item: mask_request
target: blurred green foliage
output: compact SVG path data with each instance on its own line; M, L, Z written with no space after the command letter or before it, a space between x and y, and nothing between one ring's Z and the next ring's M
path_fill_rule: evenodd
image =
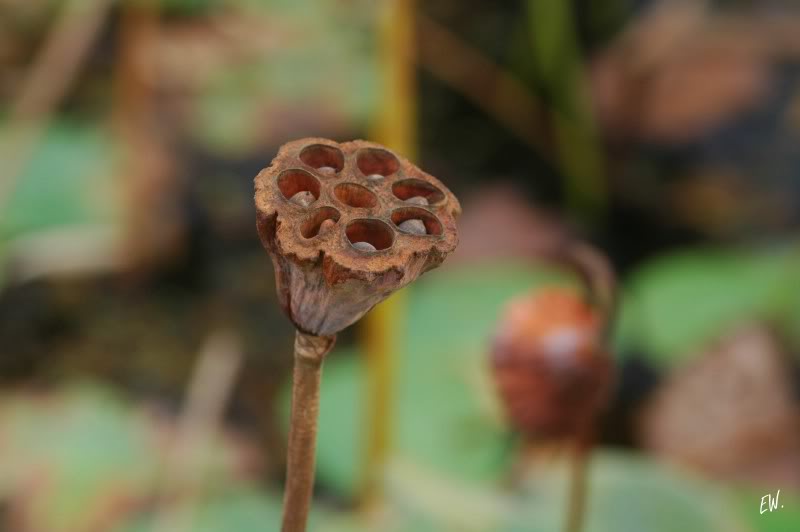
M146 513L115 529L114 532L150 532L163 523L180 527L180 529L195 532L222 532L226 531L247 532L260 532L274 526L276 530L280 521L281 511L280 499L276 497L268 498L254 488L233 487L221 490L215 497L202 500L197 504L186 506L178 504L167 506L164 512L158 515L158 521L154 520L155 516L151 513Z
M105 228L119 232L122 216L121 207L120 184L115 171L115 148L108 135L102 128L91 128L66 121L55 121L35 149L20 176L9 176L14 178L0 216L0 288L4 284L2 268L5 262L6 250L12 241L44 231L68 228ZM11 135L6 130L2 134Z
M160 415L155 409L135 408L106 387L85 383L54 391L21 393L5 392L0 400L0 497L8 502L24 524L24 530L46 530L52 532L67 532L91 529L103 522L107 526L129 519L132 514L151 512L160 508L153 499L162 481L174 431L169 417ZM208 519L212 526L227 521L225 515L250 514L251 500L258 499L262 507L269 507L267 497L255 489L241 469L242 452L218 433L206 441L191 441L193 456L198 456L193 478L201 478L202 484L193 488L201 493L203 516L224 514L217 519ZM237 498L232 511L227 503L229 490L250 495Z
M424 467L457 479L484 483L496 481L510 457L510 437L503 427L485 364L488 341L503 303L512 296L554 279L566 284L571 281L554 270L534 270L523 265L493 264L472 269L453 269L433 272L420 279L410 291L405 345L400 347L395 376L394 410L396 414L393 425L395 450L399 455L412 457ZM334 352L329 356L322 385L318 476L340 493L354 495L363 472L358 471L365 436L359 427L367 406L363 405L365 387L359 353ZM284 411L288 412L288 395Z
M657 465L645 458L634 455L597 452L591 464L589 483L590 499L588 503L585 528L586 532L633 532L638 531L659 532L683 531L712 532L731 532L747 530L737 524L736 510L731 499L720 487ZM562 509L566 507L568 464L562 460L540 470L532 471L524 494L520 497L514 523L509 529L517 532L560 530L563 517Z
M792 287L800 286L800 256L794 245L774 248L711 249L688 251L653 260L638 270L626 283L617 343L623 352L636 351L644 354L661 367L668 367L686 360L705 344L739 322L760 319L769 321L781 328L781 332L797 341L800 322L800 295Z
M387 472L387 495L402 525L396 530L478 530L541 531L557 530L563 516L568 475L563 461L533 472L523 493L509 493L500 488L512 465L514 443L501 418L485 366L489 340L500 310L509 298L549 282L575 287L574 280L550 269L498 263L468 268L453 268L428 274L409 290L408 333L398 361L396 380L393 462ZM661 531L729 532L749 529L737 524L737 514L746 513L754 530L773 530L768 522L748 517L757 509L754 496L746 499L720 486L656 466L642 456L602 453L592 467L588 532ZM699 346L721 328L760 311L773 316L773 293L759 281L779 282L791 264L792 253L767 253L731 261L729 254L696 254L647 269L634 285L638 291L649 282L680 300L708 294L710 299L725 287L738 289L719 305L696 310L715 318L699 320L692 309L683 320L659 322L647 346L669 339L652 360L666 364L682 360L685 346ZM323 382L318 469L320 483L340 495L355 496L362 478L361 457L364 441L364 370L359 352L340 350L328 357Z
M91 128L64 121L57 121L48 130L42 141L37 146L23 172L19 177L0 219L0 242L41 230L74 225L113 223L119 219L119 198L115 194L120 184L114 172L114 146L108 134L100 128Z
M377 5L361 0L345 4L331 0L314 0L305 2L280 1L267 2L232 2L238 13L244 13L250 22L261 21L241 28L232 25L232 31L247 31L240 38L242 42L252 41L250 52L233 56L206 80L197 95L197 103L188 125L188 134L209 150L226 155L241 155L249 152L265 138L281 140L288 134L295 134L293 123L352 128L354 124L364 127L374 114L378 99L378 80L374 22Z
M781 505L776 511L761 513L762 498L768 491L773 498L776 494L778 487L757 489L751 488L741 489L737 494L736 499L738 503L739 512L746 522L757 532L782 532L796 529L800 521L800 493L794 493L781 490L779 501Z

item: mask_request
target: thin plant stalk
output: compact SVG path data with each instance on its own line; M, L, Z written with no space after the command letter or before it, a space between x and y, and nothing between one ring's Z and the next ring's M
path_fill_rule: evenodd
M616 280L612 269L606 258L589 245L578 241L569 243L561 251L563 261L573 267L579 274L586 287L589 298L601 317L601 341L607 345L611 332L616 306ZM571 459L570 481L565 532L581 532L584 524L588 494L588 470L594 439L594 419L589 419L589 426L584 427L575 438Z
M570 242L564 252L564 261L572 265L581 277L586 287L590 299L596 308L602 319L601 332L601 340L607 345L612 330L617 303L616 298L616 279L607 259L592 247L581 242ZM589 464L594 440L594 426L589 426L578 434L572 451L569 494L565 532L581 532L585 518L588 493ZM595 420L589 420L590 424Z
M335 336L325 337L316 336L297 331L294 348L294 363L290 430L288 443L287 472L284 502L282 532L305 532L311 504L315 473L316 445L318 424L321 374L324 358L335 343Z
M582 282L586 288L587 296L591 304L595 306L601 319L600 329L602 341L607 344L612 330L617 306L616 285L616 278L612 268L607 259L591 246L581 242L577 241L568 243L556 251L558 260L574 269L580 277Z
M571 458L570 469L570 479L568 499L568 505L565 528L565 532L582 532L585 517L588 492L588 467L590 459L590 448L582 443L578 443L574 448Z
M545 257L567 267L577 273L585 289L587 301L593 306L600 317L600 345L607 346L611 331L616 307L616 279L611 266L603 255L591 246L580 241L568 240L558 244L544 253ZM568 493L567 509L564 532L580 532L583 528L588 490L588 467L594 442L595 418L590 416L571 439L571 454L569 458L570 475ZM519 469L524 470L524 463L529 457L523 457L523 466Z
M605 171L605 159L600 145L598 133L586 90L587 86L572 3L559 0L527 0L527 18L532 40L531 58L538 82L551 98L550 119L560 168L564 176L566 202L570 212L584 222L602 220L607 210L607 187Z
M378 30L382 102L378 107L372 134L377 141L413 160L416 159L417 131L417 108L415 26L415 0L391 0L386 3L380 18ZM367 378L366 383L367 406L366 419L366 450L362 467L363 477L360 496L362 506L369 507L371 502L379 497L379 479L390 449L392 416L393 378L398 343L401 339L407 298L405 291L401 290L379 305L365 317L364 342Z

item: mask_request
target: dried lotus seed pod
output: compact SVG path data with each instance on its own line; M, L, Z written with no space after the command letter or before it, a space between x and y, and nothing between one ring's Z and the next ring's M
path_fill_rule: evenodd
M299 330L313 335L333 335L356 321L372 307L425 272L439 265L457 245L456 217L460 214L459 201L441 182L386 148L372 142L354 141L340 144L326 139L312 138L291 142L283 146L270 166L261 171L255 179L258 233L274 264L278 294L282 308Z

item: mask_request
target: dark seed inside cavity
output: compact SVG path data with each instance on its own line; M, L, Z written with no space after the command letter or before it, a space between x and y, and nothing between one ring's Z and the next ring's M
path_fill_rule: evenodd
M419 235L423 235L427 234L427 231L425 225L422 220L418 219L409 219L399 224L398 227L401 231L408 233Z

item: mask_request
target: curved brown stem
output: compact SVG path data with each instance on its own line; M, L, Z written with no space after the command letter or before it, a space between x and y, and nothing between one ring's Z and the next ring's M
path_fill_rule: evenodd
M603 343L607 343L612 329L617 304L616 285L616 278L608 259L600 252L590 245L580 241L574 240L565 243L559 251L560 258L579 274L586 289L587 299L595 306L602 321L600 329ZM588 489L588 466L594 441L594 427L589 426L582 429L576 438L571 459L571 471L565 532L581 532L585 518ZM594 421L589 419L590 425Z
M287 472L284 501L282 532L305 532L310 507L314 482L317 432L319 408L320 382L324 357L335 344L335 336L324 337L314 336L297 330L294 348L294 363L291 420L288 445Z
M616 308L616 278L608 259L599 251L589 244L576 240L569 240L560 245L555 252L555 259L573 269L581 278L586 290L587 299L597 309L602 320L601 330L606 340L611 329Z

